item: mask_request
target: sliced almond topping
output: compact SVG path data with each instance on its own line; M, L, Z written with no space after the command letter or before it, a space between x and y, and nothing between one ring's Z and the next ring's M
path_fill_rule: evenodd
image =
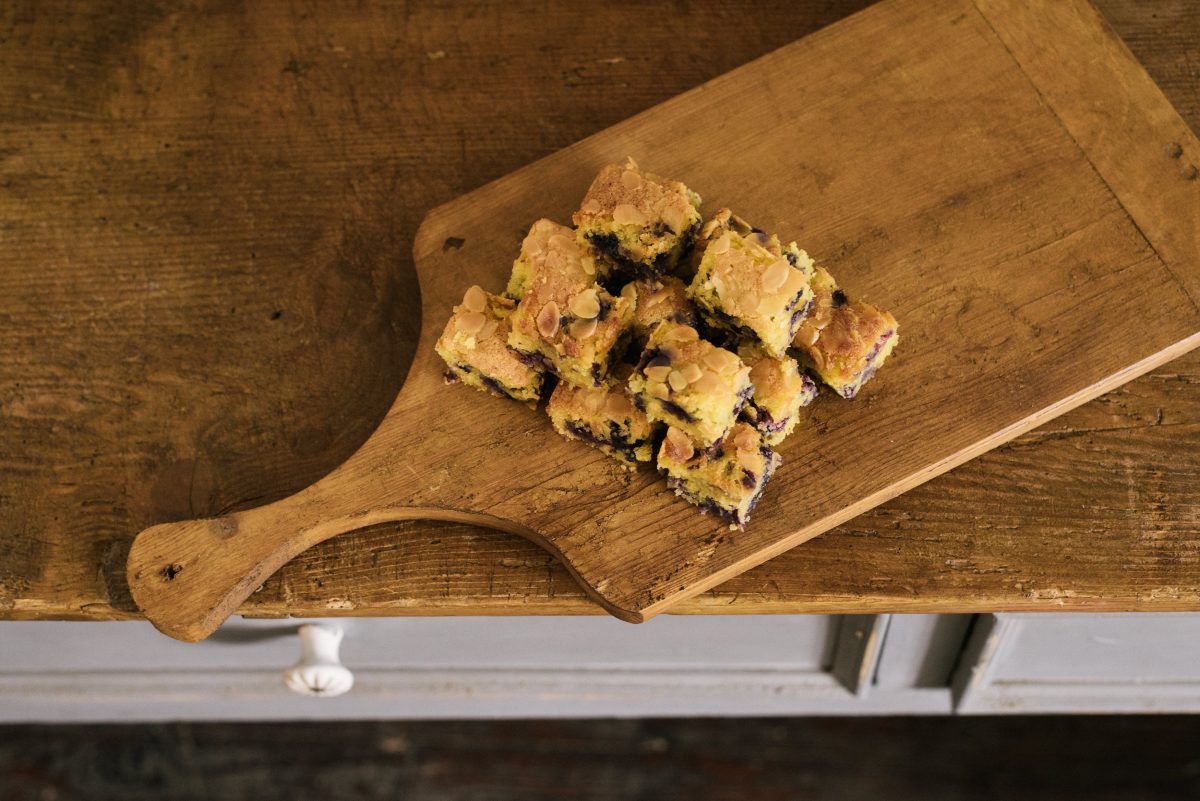
M467 335L473 335L481 331L488 321L486 316L478 312L471 311L462 315L459 319L457 329L460 333Z
M664 448L667 454L671 459L681 462L691 459L695 453L695 449L687 435L678 429L669 427L664 440Z
M729 250L730 246L730 237L728 231L708 245L708 252L717 255L723 254Z
M684 325L675 325L665 334L664 339L670 341L685 342L698 340L699 336L698 332L690 326Z
M580 318L591 319L598 316L600 309L599 299L595 289L588 289L575 296L571 302L570 307L571 311Z
M692 386L694 391L704 394L709 394L717 391L720 385L720 380L716 373L709 371L705 371L702 375Z
M562 233L558 233L551 236L548 241L550 247L560 250L575 250L575 243L573 239Z
M751 383L755 385L756 389L761 389L769 382L774 370L774 360L765 358L759 360L752 366L750 374Z
M626 169L633 170L637 170L638 166L635 160L631 157L627 157L625 164Z
M754 432L749 426L739 428L732 438L733 445L739 449L749 449L756 448L758 443L758 439Z
M661 365L663 366L647 367L643 371L647 378L657 382L663 382L667 381L672 372L672 368L668 365Z
M680 371L676 370L669 373L668 382L673 390L677 391L681 391L687 387L689 383Z
M669 388L664 384L660 383L650 384L647 390L648 394L655 398L662 400L669 398Z
M745 314L753 314L757 313L760 300L758 294L752 291L745 291L735 301L736 307Z
M621 180L621 184L628 190L636 190L642 184L643 180L637 172L631 169L627 169L622 173Z
M635 305L637 303L638 295L636 284L634 282L630 282L621 289L620 296L628 301L631 305Z
M646 218L638 208L630 204L623 203L616 206L613 213L613 219L615 223L622 225L642 225L646 222Z
M558 332L560 324L560 315L557 303L550 301L542 307L537 316L536 321L537 328L539 332L544 338L549 339L553 338Z
M818 338L820 332L818 328L812 325L805 324L801 326L793 341L794 346L808 348L815 344Z
M679 373L688 384L692 384L699 380L704 372L700 366L694 363L690 362L680 368Z
M499 323L494 320L489 320L487 323L479 333L479 339L487 339L493 336L498 329Z
M603 208L601 203L597 200L593 198L587 198L582 204L581 211L587 214L599 214Z
M715 348L704 355L702 360L704 365L721 374L726 374L732 372L737 367L737 357L730 351L720 348Z
M585 339L591 336L596 332L598 322L594 319L580 319L571 323L569 327L569 333L572 338L579 339Z
M584 255L581 260L581 264L586 275L593 276L596 274L596 266L594 258L589 255Z
M483 312L487 306L487 296L484 290L477 285L473 285L468 289L464 295L462 304L468 311L475 312Z
M686 224L687 216L682 201L671 204L662 210L662 220L667 225L677 234L681 234Z
M614 418L623 418L631 415L634 408L632 403L628 397L622 392L612 392L607 395L604 407L605 413Z
M763 290L768 293L772 293L776 292L786 284L792 269L788 262L784 259L780 259L773 262L763 273L761 279L761 285Z

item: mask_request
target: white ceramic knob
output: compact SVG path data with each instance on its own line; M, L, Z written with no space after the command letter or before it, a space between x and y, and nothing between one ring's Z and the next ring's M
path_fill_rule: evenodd
M303 624L299 629L301 644L301 659L296 665L283 672L283 678L287 687L298 694L319 697L334 697L348 692L354 684L353 673L340 663L339 649L344 633L340 626L324 624Z

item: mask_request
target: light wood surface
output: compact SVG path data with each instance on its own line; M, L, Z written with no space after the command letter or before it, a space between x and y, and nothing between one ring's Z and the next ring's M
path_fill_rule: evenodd
M753 12L716 0L693 4L698 30L725 30L720 48L635 24L636 8L602 8L588 31L580 31L569 8L517 4L454 16L434 8L363 5L354 12L263 3L241 16L226 8L163 5L151 11L77 4L33 16L0 9L0 32L22 47L0 62L4 248L0 248L0 398L6 423L0 430L0 617L136 617L122 574L131 534L149 523L222 512L271 500L310 483L341 461L367 436L397 391L412 343L407 244L428 207L825 24L861 3L757 5ZM1190 355L676 608L675 612L960 611L1014 608L1200 609L1195 516L1200 501L1195 448L1200 360ZM387 523L327 541L275 574L241 609L254 615L595 613L597 609L543 550L510 535L451 523ZM1108 0L1101 9L1189 122L1200 122L1200 88L1195 79L1200 13L1188 2L1130 3ZM531 122L524 113L535 101L555 110ZM376 31L400 31L385 48ZM528 42L496 33L529 30Z
M414 255L422 296L422 329L415 359L397 400L375 434L347 463L304 492L273 504L211 520L161 524L138 536L130 553L128 575L135 602L162 631L187 640L206 636L283 563L314 544L354 528L399 519L440 519L491 526L527 537L554 553L608 611L633 623L649 618L1200 344L1200 185L1181 176L1172 144L1189 160L1200 156L1200 144L1090 6L1083 2L1056 3L1052 14L1034 14L1006 2L889 0L431 212L415 236ZM431 350L449 308L472 282L500 289L521 231L540 214L566 219L598 166L627 154L658 172L683 178L709 200L798 239L852 291L891 308L902 322L903 349L858 403L819 400L807 424L780 448L785 461L747 531L734 533L665 492L653 473L624 474L600 454L555 436L540 412L442 386L440 362ZM1130 332L1128 309L1138 303L1156 308Z

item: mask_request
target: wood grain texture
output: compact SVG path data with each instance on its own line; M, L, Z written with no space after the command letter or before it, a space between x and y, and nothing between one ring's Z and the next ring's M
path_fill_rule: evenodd
M207 636L279 567L305 549L349 529L400 519L439 519L488 525L528 537L554 554L609 612L639 623L1200 344L1199 284L1188 276L1200 271L1200 185L1181 177L1164 146L1174 143L1189 161L1200 146L1153 84L1084 1L1056 4L1056 15L1027 14L996 1L979 10L971 0L889 0L432 211L415 235L414 252L422 299L422 327L416 356L400 395L380 426L350 460L314 486L274 504L209 520L161 524L138 535L129 557L128 579L137 605L161 631L187 640ZM541 412L445 388L432 345L464 286L503 287L520 234L541 214L566 220L598 167L628 154L664 174L682 176L715 206L728 205L767 228L794 235L852 291L880 301L905 322L905 355L872 383L868 402L817 401L807 425L780 447L784 462L748 530L734 534L665 491L652 471L625 474L603 455L556 436ZM1131 337L1124 310L1140 301L1157 307Z
M573 26L570 10L539 6L469 7L460 15L433 7L300 12L275 4L217 9L163 4L148 10L80 6L35 16L14 4L3 11L2 228L6 247L0 250L0 398L6 425L0 429L0 613L13 618L134 616L121 573L131 534L148 523L221 512L279 497L304 486L340 462L364 439L390 403L412 345L406 246L424 209L829 22L861 3L742 8L714 2L693 4L698 30L727 30L720 49L703 38L679 40L649 26L627 38L629 23L650 8L604 9L588 32ZM679 607L679 611L979 610L1013 608L1195 609L1198 599L1196 466L1186 447L1197 442L1199 360L1189 356ZM510 535L449 524L381 525L327 542L290 563L242 608L257 614L578 613L598 611L543 551ZM1189 3L1107 3L1101 9L1193 127L1200 121L1200 15ZM546 111L533 124L520 112L536 99ZM501 35L512 28L532 31L534 46ZM327 123L337 115L356 121L350 133ZM386 25L399 32L395 43L378 40Z

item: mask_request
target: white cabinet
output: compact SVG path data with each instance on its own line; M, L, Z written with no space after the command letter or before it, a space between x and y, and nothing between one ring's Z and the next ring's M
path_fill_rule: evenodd
M354 674L354 690L338 698L303 698L286 690L280 674L299 658L298 621L231 620L209 640L190 645L165 638L145 623L0 622L0 720L45 720L514 717L853 713L868 708L874 712L948 712L951 698L946 687L873 694L854 693L833 667L843 629L842 618L820 615L770 616L665 616L634 627L607 617L445 618L343 619L329 622L345 627L340 658ZM842 655L839 665L853 674L855 657Z
M285 688L281 673L300 658L299 621L233 620L203 643L185 644L163 637L145 623L0 622L0 721L347 718L552 717L950 713L1076 711L1200 711L1200 614L1115 615L1078 613L1009 615L747 616L663 616L637 627L604 617L430 618L350 618L325 621L345 628L340 657L353 676L353 690L339 698L304 698Z
M1200 614L1061 614L1003 614L982 616L977 623L955 680L958 711L966 713L1039 712L1200 712Z

